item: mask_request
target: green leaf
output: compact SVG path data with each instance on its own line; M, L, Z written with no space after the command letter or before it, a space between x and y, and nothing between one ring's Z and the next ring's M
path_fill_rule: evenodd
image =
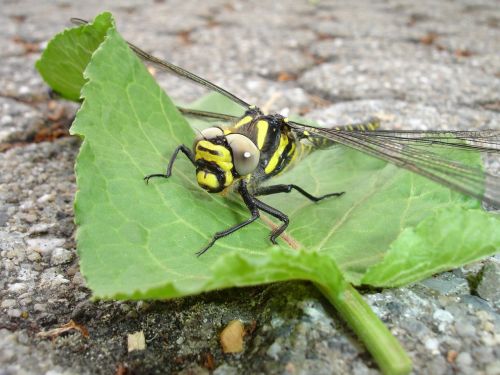
M96 51L85 73L89 81L83 88L82 95L85 100L71 131L83 136L84 140L76 166L78 190L75 206L76 221L79 227L77 237L81 261L81 269L95 295L102 298L158 298L173 297L218 288L292 279L310 279L322 284L331 283L341 288L342 278L333 261L325 255L291 250L287 247L273 248L267 240L268 229L262 222L250 227L240 235L231 236L232 244L226 244L200 258L195 257L193 252L209 240L212 233L248 216L239 202L208 194L195 184L193 167L185 160L180 159L176 165L175 178L168 180L156 180L146 185L142 178L148 173L164 169L170 152L179 143L192 143L193 132L171 102L159 88L140 62L131 52L114 29L109 29L107 38ZM256 247L249 248L252 232L261 238ZM233 252L233 246L238 246L243 251ZM226 249L225 256L221 256L220 249Z
M70 100L76 101L80 99L80 92L81 88L85 82L82 73L90 61L92 53L102 42L107 31L112 25L111 13L102 13L90 24L66 30L62 33L58 34L49 44L36 64L36 68L44 79L53 89L64 97Z
M467 210L459 207L441 211L423 221L414 228L406 228L392 244L383 261L368 269L362 280L363 283L378 286L397 286L407 284L436 273L464 265L496 252L500 249L499 219L481 210ZM491 236L488 241L484 240L484 233Z

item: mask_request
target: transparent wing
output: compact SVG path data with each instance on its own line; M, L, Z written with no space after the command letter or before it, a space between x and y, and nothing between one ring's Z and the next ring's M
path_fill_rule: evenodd
M330 128L319 128L296 122L289 122L290 126L298 130L305 130L344 145L389 162L423 176L457 191L477 198L486 202L496 208L500 208L500 176L491 174L478 166L467 165L463 160L465 152L476 151L500 155L500 131L495 130L473 131L401 131L379 130L366 132L362 131L347 131L343 129Z
M157 58L147 53L131 43L127 42L129 46L141 59L150 63L162 70L173 74L181 78L188 80L208 89L216 92L230 99L244 108L248 108L250 105L238 97L233 94L209 81L206 80L184 69L168 62Z
M177 108L180 112L186 116L195 117L205 119L208 121L217 121L233 123L237 122L241 118L233 115L226 114L200 110L192 109L187 108L178 106Z
M232 127L240 118L240 117L227 114L205 111L192 109L181 107L177 107L179 111L183 114L193 128L198 131L208 127L222 127L220 128Z
M177 106L177 108L181 113L187 117L197 118L204 121L208 123L218 123L218 126L233 125L239 121L244 116L236 116L222 113L207 111L193 109ZM374 128L379 126L380 120L375 118L372 118L368 120L361 123L355 123L347 125L341 126L337 126L335 129L337 130L350 131L373 131L366 125L368 124Z
M149 54L133 44L129 42L127 42L130 48L144 61L146 61L152 64L159 69L172 74L180 78L187 80L212 91L217 92L244 108L248 108L250 105L243 100L231 93L215 84L196 75L184 69L173 64L155 57ZM89 21L77 18L71 18L71 22L78 25L87 24Z
M500 149L500 130L464 131L433 131L393 130L377 130L369 134L370 136L377 137L384 140L392 140L400 142L415 142L420 145L422 144L433 145L440 145L450 147L468 149L479 151L498 153Z

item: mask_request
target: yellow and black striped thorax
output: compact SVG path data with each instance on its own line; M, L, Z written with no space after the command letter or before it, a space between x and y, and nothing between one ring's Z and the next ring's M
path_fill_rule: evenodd
M297 150L297 141L285 118L279 115L264 115L257 109L251 109L236 123L229 127L219 128L220 134L215 129L214 136L204 136L194 142L194 150L197 178L199 185L210 192L220 192L242 178L254 180L263 180L273 176L284 170L294 158ZM256 149L256 153L259 157L251 171L237 164L242 162L235 147L236 143L233 139L243 137L249 140Z
M232 127L225 130L225 133L235 133L244 134L254 142L260 152L260 159L257 167L249 177L253 180L264 180L273 176L281 172L289 165L296 155L297 147L297 141L293 133L287 123L287 119L279 115L264 115L260 113L248 113L242 118Z

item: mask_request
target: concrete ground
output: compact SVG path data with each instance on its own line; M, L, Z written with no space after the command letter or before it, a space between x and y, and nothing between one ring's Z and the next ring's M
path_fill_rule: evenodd
M148 2L3 0L0 5L0 188L0 374L206 374L268 373L273 374L375 374L379 372L370 356L310 284L294 282L251 288L227 290L167 302L93 302L79 270L75 247L72 200L76 188L73 167L80 141L67 135L77 105L53 98L33 67L48 39L68 25L70 17L92 18L105 9L113 12L122 35L142 48L196 72L253 103L262 104L279 93L274 110L298 112L337 123L384 112L390 126L412 128L499 128L500 112L500 8L495 0L427 1L380 0L348 1L154 1ZM415 374L500 374L500 324L499 259L495 258L454 270L405 288L364 292L366 299L413 358ZM242 354L223 354L218 335L231 319L242 319L249 331ZM38 335L72 320L88 330L88 337L76 329L51 339ZM143 330L147 349L127 353L127 334ZM199 92L181 84L170 91L189 101Z

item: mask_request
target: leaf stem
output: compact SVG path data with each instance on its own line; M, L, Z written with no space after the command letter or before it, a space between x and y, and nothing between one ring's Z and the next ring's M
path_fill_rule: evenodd
M387 328L371 309L360 294L350 284L346 284L345 288L340 294L337 287L331 287L316 283L314 284L337 310L365 345L368 350L372 355L384 374L397 375L408 374L412 368L412 362L400 344Z

